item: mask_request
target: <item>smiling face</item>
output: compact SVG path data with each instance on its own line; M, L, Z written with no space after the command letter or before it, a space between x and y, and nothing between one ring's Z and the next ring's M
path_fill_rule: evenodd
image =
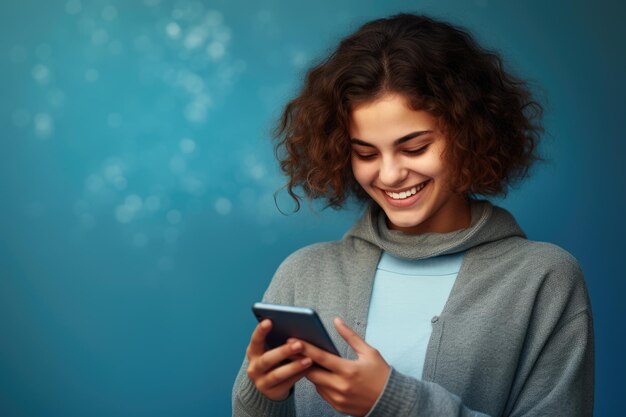
M453 191L449 185L449 170L442 156L447 140L440 131L437 119L428 112L412 110L402 95L390 94L372 102L357 106L351 113L350 132L352 147L351 165L355 179L374 201L378 203L387 215L389 227L409 233L448 232L468 227L470 223L469 203L463 194Z

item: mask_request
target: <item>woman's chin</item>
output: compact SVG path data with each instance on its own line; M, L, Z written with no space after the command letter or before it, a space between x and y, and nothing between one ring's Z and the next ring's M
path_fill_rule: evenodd
M397 216L387 214L388 224L389 228L395 230L409 230L417 228L421 225L423 221L420 217L419 219L414 217L410 218L406 218L405 216Z

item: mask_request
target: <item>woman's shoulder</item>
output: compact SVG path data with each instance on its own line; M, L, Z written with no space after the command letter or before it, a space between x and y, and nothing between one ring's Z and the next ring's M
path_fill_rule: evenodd
M555 244L547 242L529 240L524 237L512 237L477 247L471 258L476 261L473 267L477 272L484 269L496 271L500 274L504 274L517 278L506 282L513 285L519 290L523 288L533 288L550 293L568 294L572 291L579 291L586 292L586 286L582 269L578 261L570 252Z
M508 243L510 251L505 257L509 259L511 270L517 271L516 276L521 279L520 285L526 285L533 288L537 288L538 293L543 294L546 302L556 304L560 302L564 305L576 300L574 303L583 306L588 304L588 295L584 275L579 262L572 254L563 248L553 243L523 239L515 239Z
M520 248L528 260L532 262L540 263L548 267L554 268L581 269L578 260L569 252L565 249L553 243L541 241L525 240L525 244Z
M543 274L542 289L548 293L563 293L568 294L579 293L581 301L588 298L586 285L582 267L576 258L566 250L555 244L547 242L533 241L527 241L526 257L529 268L538 268Z
M569 252L563 248L553 243L540 241L525 240L525 244L519 246L519 250L520 254L519 259L537 267L542 268L547 272L551 272L571 276L582 276L582 272L581 267L577 259Z
M512 237L485 244L475 248L476 256L485 260L490 259L498 259L502 261L509 261L519 265L522 264L534 265L534 269L540 268L547 270L564 270L571 271L580 270L580 265L577 259L569 252L563 248L555 244L547 242L530 240L525 237L517 236Z

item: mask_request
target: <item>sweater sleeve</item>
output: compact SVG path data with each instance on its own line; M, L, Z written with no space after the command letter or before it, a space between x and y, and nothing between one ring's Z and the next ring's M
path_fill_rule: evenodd
M232 392L232 417L296 417L293 389L287 400L279 401L273 401L260 392L247 375L248 361L245 357L235 381ZM263 297L263 302L289 305L293 304L294 285L292 278L294 273L293 262L298 253L297 252L286 259L277 270L270 284Z
M535 301L534 310L536 319L526 335L528 342L520 357L519 377L515 385L515 397L509 398L505 415L516 416L561 416L584 417L593 415L594 387L594 350L593 325L590 301L582 272L578 264L573 258L568 256L552 269Z
M581 272L577 264L571 264L556 277L550 277L555 282L562 282L565 276L575 284L569 291L560 291L560 295L569 300L560 308L554 308L556 295L551 289L545 291L535 300L539 325L527 335L529 348L522 352L513 388L502 415L513 417L557 416L586 417L593 415L594 378L594 353L593 326L588 297ZM367 417L412 417L436 415L441 416L487 416L466 406L460 397L451 393L436 383L418 380L392 370L384 390ZM544 308L541 304L548 305L551 301L552 305ZM546 287L553 286L550 281Z
M405 375L392 368L388 381L383 392L373 408L365 417L389 417L393 416L402 417L434 416L467 417L488 417L488 415L470 409L463 405L459 397L449 392L439 385L431 382L422 381Z
M288 398L282 401L274 401L268 398L258 390L254 384L248 377L246 371L248 364L247 360L244 360L234 385L232 399L232 417L296 417L294 396L292 392Z

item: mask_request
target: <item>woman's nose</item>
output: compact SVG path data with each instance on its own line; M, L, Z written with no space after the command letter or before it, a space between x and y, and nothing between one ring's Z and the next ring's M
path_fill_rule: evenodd
M402 164L402 163L395 158L385 158L381 158L379 173L379 179L382 184L390 187L398 185L402 183L406 179L408 171Z

